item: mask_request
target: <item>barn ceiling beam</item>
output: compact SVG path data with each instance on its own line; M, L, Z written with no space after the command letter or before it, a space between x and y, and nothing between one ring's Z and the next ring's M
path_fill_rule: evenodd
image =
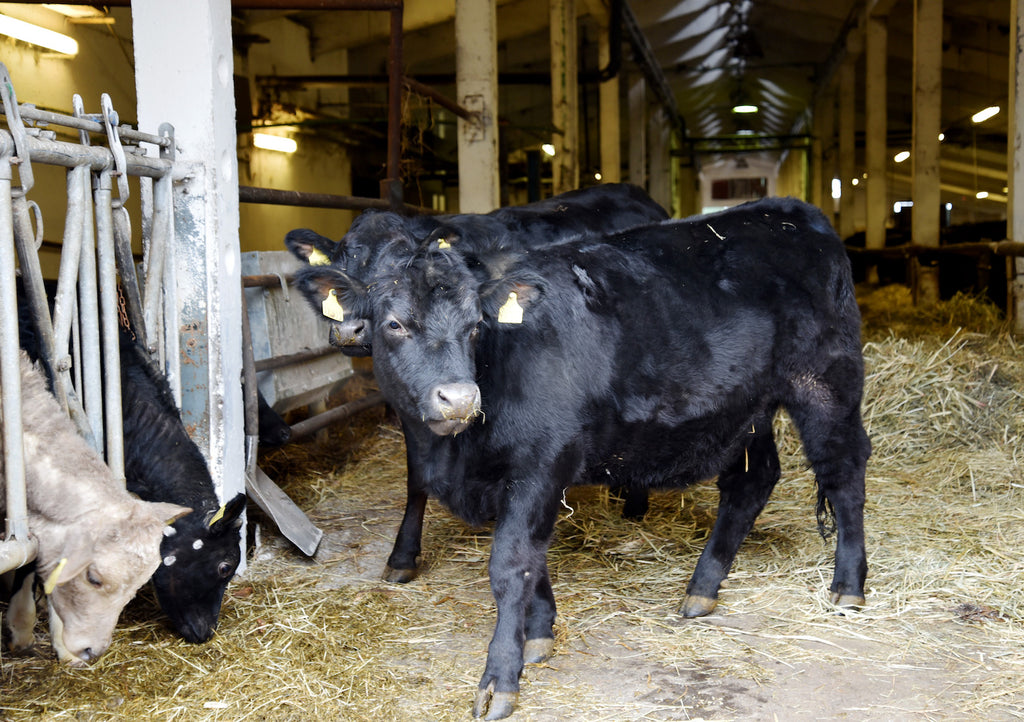
M628 2L622 4L622 15L624 33L634 53L634 58L651 87L660 104L664 107L670 123L675 131L679 134L681 140L686 138L686 127L685 122L679 111L675 96L659 64L649 43L644 35Z

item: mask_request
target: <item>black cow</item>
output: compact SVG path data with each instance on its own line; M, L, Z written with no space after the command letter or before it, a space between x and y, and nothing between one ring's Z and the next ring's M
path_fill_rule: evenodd
M146 353L122 327L120 333L121 387L126 489L145 501L176 503L194 510L167 527L160 547L162 563L151 579L159 603L177 633L191 643L209 641L216 627L223 595L240 562L240 515L245 510L246 497L240 493L221 507L205 459L185 430L165 376L150 361ZM19 303L19 342L33 360L41 360L36 324L24 303ZM283 443L285 435L278 426L268 423L268 433ZM52 391L53 372L43 364ZM52 299L56 289L52 282L47 289ZM19 278L18 287L19 299L25 297ZM23 575L16 579L16 588L22 583Z
M372 335L363 306L362 282L375 277L391 260L380 255L384 240L399 231L419 239L431 233L440 245L450 246L471 259L475 273L483 280L499 275L517 250L538 247L587 234L613 232L668 219L667 213L643 189L631 184L608 184L568 192L523 206L501 208L490 213L408 217L389 212L366 211L358 217L338 244L306 228L288 232L284 243L298 259L315 266L328 264L351 279L352 287L339 288L335 296L316 300L316 308L332 319L330 342L352 357L372 354ZM417 559L420 555L423 518L428 497L414 458L408 458L407 505L383 578L400 583L411 581L417 574ZM646 490L635 489L626 491L612 490L624 500L623 517L641 519L649 508Z
M308 229L297 229L286 234L285 245L299 260L312 265L331 265L357 279L371 278L375 273L381 237L387 236L394 225L402 228L417 239L440 230L445 243L471 253L537 247L585 234L605 234L668 219L666 211L638 186L620 182L575 190L521 206L504 207L486 214L467 214L424 216L402 216L394 213L369 210L357 217L343 238L337 243ZM366 356L372 354L372 337L366 321L349 306L348 298L341 297L337 307L323 312L332 318L331 343L349 356ZM485 273L500 271L488 268Z
M219 502L207 464L199 449L187 434L165 378L149 359L143 348L122 333L120 350L126 481L128 490L147 501L172 501L189 506L194 511L170 525L161 544L162 563L151 579L159 603L175 630L186 640L193 643L206 642L215 632L224 593L240 562L241 516L246 504L246 496L240 492L222 506Z
M864 473L871 446L859 417L863 380L859 313L845 249L820 211L798 201L770 199L709 216L648 226L603 239L573 241L520 254L499 278L480 282L462 256L431 239L420 245L397 229L379 254L387 259L371 282L358 283L329 267L303 269L296 283L314 301L334 292L360 292L374 338L374 371L382 391L399 415L424 488L471 524L496 519L489 570L498 617L473 712L493 720L512 714L524 662L540 662L552 652L555 605L545 559L564 488L579 483L619 483L640 488L679 487L716 476L721 498L716 522L679 609L686 618L707 614L715 607L721 582L781 474L771 421L781 406L791 415L817 479L819 529L833 523L838 531L831 599L838 606L862 605L866 564L863 529Z

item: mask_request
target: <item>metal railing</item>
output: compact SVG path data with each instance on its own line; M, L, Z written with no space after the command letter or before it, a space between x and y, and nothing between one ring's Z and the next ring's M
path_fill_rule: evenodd
M124 480L124 451L121 412L118 324L122 312L141 343L160 359L179 404L178 347L173 272L170 254L173 247L173 129L165 123L156 134L143 133L121 124L107 94L102 95L100 114L86 115L81 97L73 97L74 116L65 115L18 104L13 84L5 66L0 63L0 91L5 128L0 128L0 386L2 390L4 471L7 504L6 539L0 543L0 573L33 560L37 547L28 534L21 413L18 302L26 304L38 334L40 359L53 372L54 394L89 442L100 452L116 475ZM38 254L44 236L42 214L29 195L35 184L33 163L67 168L67 204L56 288L51 311ZM143 282L140 286L131 244L131 221L125 202L129 196L129 177L138 177L142 196ZM24 298L17 298L15 258L19 267ZM59 139L54 127L73 137L77 133L78 143ZM147 156L143 144L158 148L159 156ZM94 135L106 145L92 145Z

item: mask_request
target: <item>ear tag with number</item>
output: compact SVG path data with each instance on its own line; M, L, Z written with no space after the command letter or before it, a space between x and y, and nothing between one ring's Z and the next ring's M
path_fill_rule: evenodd
M446 249L451 248L451 244L443 237L438 239L437 244L438 249Z
M315 266L328 265L330 264L330 260L327 255L315 247L309 254L308 259L309 264Z
M344 322L344 312L342 307L337 298L336 289L331 289L328 295L322 302L322 312L324 316L333 320L340 322Z
M523 320L523 309L519 304L517 298L517 293L513 291L509 293L508 299L498 312L498 322L505 324L521 324Z

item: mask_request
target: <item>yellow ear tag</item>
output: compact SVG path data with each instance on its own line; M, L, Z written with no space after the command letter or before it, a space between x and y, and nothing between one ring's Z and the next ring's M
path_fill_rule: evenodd
M53 572L49 575L44 583L44 593L50 595L57 585L60 575L67 563L67 558L62 558L58 563Z
M328 295L322 302L322 312L324 316L339 322L344 322L344 312L342 307L337 298L336 289L331 289Z
M507 300L503 306L499 309L498 316L498 322L505 324L521 324L523 319L523 308L519 305L516 292L510 292Z
M211 527L224 516L226 505L222 505L214 515L209 522L208 527Z
M323 265L329 265L330 263L328 256L315 247L308 256L308 261L310 265L318 266Z
M444 238L439 238L437 244L438 249L446 249L451 248L451 244L447 242Z

